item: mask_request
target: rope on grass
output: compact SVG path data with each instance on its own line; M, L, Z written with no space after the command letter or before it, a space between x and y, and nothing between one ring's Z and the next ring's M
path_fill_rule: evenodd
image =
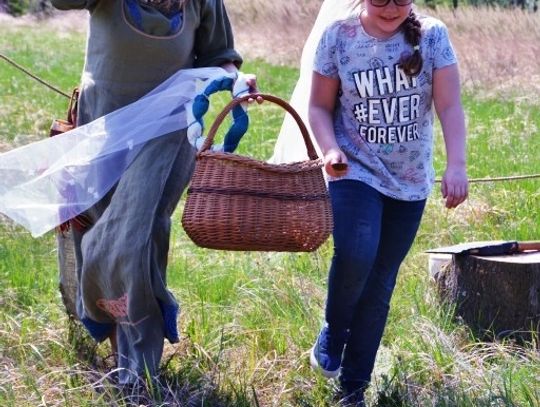
M528 175L523 175L509 176L497 177L475 178L469 179L469 183L478 183L489 182L510 181L540 178L540 174L532 174ZM442 179L436 179L436 181L434 182L440 183Z
M70 95L64 92L35 75L30 72L25 68L6 56L4 54L0 53L0 57L13 66L29 76L35 80L46 86L50 89L69 99L71 99Z

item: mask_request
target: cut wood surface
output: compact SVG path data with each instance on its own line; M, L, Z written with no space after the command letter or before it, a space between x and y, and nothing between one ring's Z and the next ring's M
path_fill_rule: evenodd
M456 312L473 330L482 335L499 337L511 335L530 340L531 334L540 333L540 252L525 252L513 255L491 256L455 255L444 258L440 255L436 258L430 259L430 271L436 282L443 300L456 305Z

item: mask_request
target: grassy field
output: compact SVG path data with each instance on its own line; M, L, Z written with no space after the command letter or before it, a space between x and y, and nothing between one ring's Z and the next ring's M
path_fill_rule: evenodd
M181 206L175 215L168 279L170 287L181 302L181 343L166 347L160 383L139 400L118 391L109 379L111 364L108 345L95 346L65 315L57 287L56 248L52 232L37 240L8 221L0 223L0 406L80 406L143 405L210 406L334 406L334 385L310 371L307 354L321 322L331 241L312 254L216 252L195 247L180 228ZM540 406L540 359L537 339L520 346L510 341L483 342L453 316L452 308L440 304L427 269L428 257L422 252L430 247L474 240L508 239L529 240L540 239L540 179L472 184L469 200L455 211L445 210L438 189L430 198L418 237L402 268L368 400L374 406L434 406L443 407ZM540 173L540 93L533 83L540 52L533 57L518 46L504 55L525 71L531 86L507 66L500 68L513 88L496 86L484 73L497 67L475 67L479 80L467 81L464 100L469 132L468 156L470 177L479 178ZM0 51L66 91L77 83L83 64L84 30L60 29L54 24L0 20ZM0 152L45 137L52 119L65 116L66 100L37 84L0 60ZM293 63L262 56L247 61L243 71L257 73L261 90L286 98L290 95L298 72ZM252 129L241 151L261 158L269 156L282 119L282 111L266 103L252 110ZM234 19L265 20L264 11L281 16L301 12L293 7L302 7L306 22L296 34L296 51L316 9L309 0L278 9L265 9L261 2L258 16L232 1ZM483 57L478 48L459 48L473 42L475 20L466 9L461 29L453 19L459 56L479 64ZM486 26L499 24L522 31L514 15L485 11ZM265 36L264 26L259 33L248 25L238 35L244 40L238 45L246 50L253 49L249 42ZM536 19L523 39L537 50L540 38ZM444 167L443 145L438 131L435 164L439 177ZM492 38L486 28L481 38ZM465 78L472 77L465 66Z

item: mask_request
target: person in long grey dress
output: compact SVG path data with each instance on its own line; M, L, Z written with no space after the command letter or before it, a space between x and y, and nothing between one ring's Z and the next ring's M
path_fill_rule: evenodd
M76 315L97 342L110 338L116 350L119 370L118 379L121 384L134 383L142 373L156 375L163 352L164 337L173 343L179 340L176 320L180 307L165 283L172 214L193 171L195 151L188 141L184 129L152 140L135 152L136 156L120 180L104 198L80 217L85 222L72 222L77 268L78 289L76 299ZM229 71L237 70L243 61L234 48L231 26L222 0L51 0L57 9L87 9L90 14L86 56L80 87L81 91L78 108L78 125L83 125L137 100L180 69L201 67L220 66Z

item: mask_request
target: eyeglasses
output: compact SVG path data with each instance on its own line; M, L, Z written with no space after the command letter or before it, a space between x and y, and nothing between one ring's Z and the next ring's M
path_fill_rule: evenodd
M370 0L371 5L375 7L383 7L387 6L390 2L390 1L394 1L395 5L398 6L406 6L412 4L413 0Z

